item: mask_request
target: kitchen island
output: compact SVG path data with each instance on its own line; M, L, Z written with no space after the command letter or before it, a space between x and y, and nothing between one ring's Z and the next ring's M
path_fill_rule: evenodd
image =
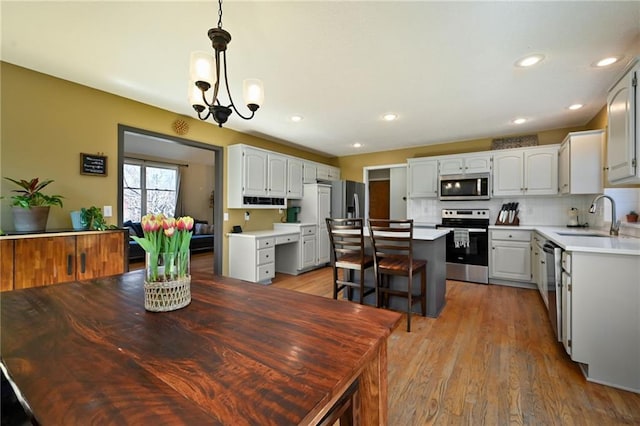
M352 401L362 425L387 424L387 338L400 321L400 314L350 303L203 274L191 278L191 305L173 312L151 313L144 310L143 270L107 278L13 291L2 294L1 315L1 350L2 368L38 424L259 424L264 425L317 424L350 389L356 389Z
M414 258L427 260L427 313L428 317L437 318L446 304L446 235L450 232L449 230L414 227L413 244ZM391 297L389 303L390 308L401 311L406 311L406 298ZM399 276L390 276L390 288L406 288L407 277ZM368 228L364 228L364 232L366 244L365 251L371 255L372 251ZM365 282L370 286L374 286L375 279L372 267L371 272L365 272ZM370 294L363 299L366 304L375 305L375 294ZM421 306L417 304L412 307L412 312L421 313ZM420 279L418 274L414 279L414 283ZM357 289L354 291L357 297Z

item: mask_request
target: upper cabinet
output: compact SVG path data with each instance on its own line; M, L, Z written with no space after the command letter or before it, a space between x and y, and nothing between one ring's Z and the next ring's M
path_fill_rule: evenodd
M635 62L631 67L609 92L607 99L608 125L607 159L608 175L608 181L612 183L635 183L640 182L640 167L638 163L638 157L640 150L640 92L638 88L638 76L640 76L640 62L637 57Z
M497 197L508 196L533 195L557 195L558 187L558 145L542 147L496 151L493 157L493 195Z
M603 191L602 178L602 150L604 134L603 129L595 131L575 132L569 133L561 145L559 151L559 173L558 177L559 185L560 194L597 194Z
M429 197L436 197L438 185L438 160L431 158L419 158L415 159L408 159L407 179L408 193L408 198Z
M322 180L329 181L340 180L340 170L335 167L323 164L318 163L316 166L316 176L317 180Z
M240 144L228 147L228 208L245 208L244 197L264 197L285 198L287 191L287 157L282 155L244 145Z
M303 161L303 184L312 183L317 183L317 168L316 163L309 161Z
M462 174L479 173L488 173L491 169L491 155L487 154L483 154L479 155L476 154L472 155L460 155L440 157L439 164L439 169L440 175Z
M298 199L302 198L303 194L303 161L299 159L293 158L287 158L287 198L292 199Z

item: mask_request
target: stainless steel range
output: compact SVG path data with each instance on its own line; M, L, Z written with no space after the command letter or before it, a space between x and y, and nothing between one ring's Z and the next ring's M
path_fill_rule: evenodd
M488 227L490 222L488 209L442 209L441 224L436 227L442 229L447 228L451 230L446 239L447 279L465 281L488 284Z

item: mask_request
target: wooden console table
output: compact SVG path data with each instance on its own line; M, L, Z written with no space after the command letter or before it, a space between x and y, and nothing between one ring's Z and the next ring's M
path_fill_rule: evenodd
M387 338L399 322L400 314L353 303L211 276L192 277L192 303L183 309L167 313L149 313L144 310L142 270L113 277L1 293L1 361L13 386L19 390L36 421L42 424L141 424L278 425L317 424L352 384L358 380L357 399L354 403L361 425L384 425L387 421Z

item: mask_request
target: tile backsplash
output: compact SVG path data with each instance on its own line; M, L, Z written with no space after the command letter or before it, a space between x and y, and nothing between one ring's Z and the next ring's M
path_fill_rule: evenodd
M578 219L580 224L587 223L592 227L608 226L610 222L610 209L608 200L599 201L596 215L588 212L595 195L571 195L567 196L495 198L484 201L441 201L429 198L409 199L407 203L407 209L408 217L419 223L438 224L441 220L441 210L447 208L471 208L478 209L482 208L490 210L490 223L494 224L503 203L518 202L520 225L532 225L565 226L569 219L569 210L574 207L578 209ZM618 220L625 221L625 215L631 210L640 211L640 189L634 188L606 188L604 193L615 199Z

